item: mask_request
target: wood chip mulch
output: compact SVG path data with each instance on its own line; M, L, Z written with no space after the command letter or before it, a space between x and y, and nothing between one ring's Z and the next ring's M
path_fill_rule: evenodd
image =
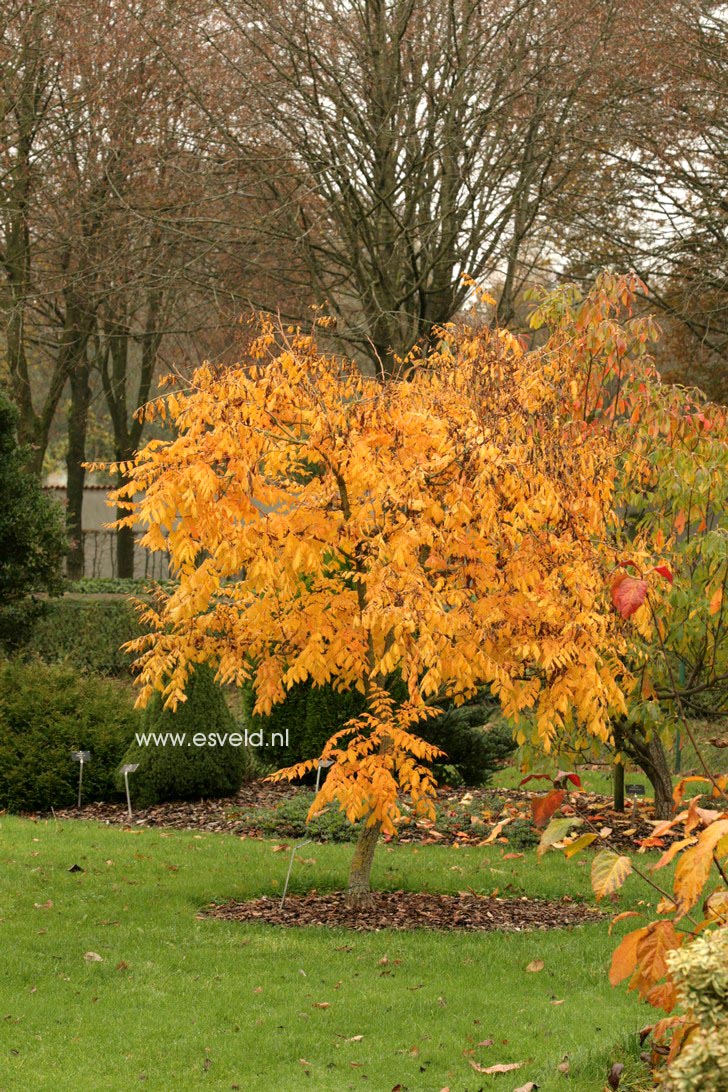
M193 802L165 803L134 811L132 825L230 834L248 837L300 838L282 823L274 833L260 830L256 814L259 808L274 808L303 790L291 785L256 781L244 785L234 797ZM506 810L489 821L476 820L464 815L462 828L452 825L442 832L430 823L402 820L397 839L401 844L481 845L497 822L509 814L529 818L531 798L538 794L527 791L485 788L457 789L441 787L437 794L439 807L454 817L463 797L486 803L498 797ZM633 850L652 833L652 813L649 804L640 802L638 812L617 813L611 808L609 799L588 792L569 796L572 813L588 819L597 829L610 828L610 844L621 850ZM126 805L121 803L90 803L80 808L57 809L54 814L57 819L87 819L113 825L128 825ZM683 835L678 830L663 836L664 847ZM508 827L504 828L502 842L507 843Z
M200 916L244 923L263 923L287 927L324 926L341 927L357 931L374 931L382 929L406 930L425 928L432 930L533 931L578 925L603 919L600 911L565 898L556 902L524 898L505 899L465 894L455 896L397 891L372 893L371 903L360 907L347 907L345 892L321 895L314 892L303 896L289 895L282 908L280 898L264 897L249 901L209 906Z

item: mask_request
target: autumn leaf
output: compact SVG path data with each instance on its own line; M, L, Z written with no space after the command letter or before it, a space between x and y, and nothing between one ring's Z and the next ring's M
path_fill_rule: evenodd
M608 934L611 935L614 925L629 918L640 917L640 914L635 911L625 911L616 915L611 921L608 930Z
M722 585L717 587L713 593L709 602L709 613L712 615L718 614L722 606L723 594L723 589Z
M657 984L647 991L644 999L652 1006L668 1013L672 1011L677 1003L677 991L672 981Z
M607 1083L610 1090L616 1090L619 1088L621 1077L625 1067L623 1063L614 1063L611 1068L607 1079Z
M537 827L544 827L548 821L556 810L560 807L566 797L566 793L562 790L555 790L550 792L544 797L534 797L531 801L531 806L533 821Z
M566 780L573 784L578 789L582 789L582 783L579 775L573 772L570 772L559 770L554 778L554 783L558 784Z
M637 963L637 948L639 941L647 934L648 926L644 926L625 935L621 942L612 954L609 976L610 984L614 986L633 974Z
M704 903L703 910L706 918L724 923L728 922L728 891L724 890L717 890L710 895Z
M537 959L532 961L526 966L525 971L533 973L539 972L543 970L545 965L543 960Z
M692 783L700 783L711 784L711 780L701 775L691 775L680 779L675 787L673 791L673 801L677 806L681 803L684 795L685 785Z
M602 899L618 890L632 871L632 864L630 858L626 856L621 856L610 850L602 850L596 856L592 864L591 875L592 887L598 900Z
M522 1067L523 1063L498 1064L489 1066L483 1066L473 1060L469 1060L470 1065L478 1074L500 1074L510 1072L518 1069Z
M654 571L668 581L672 585L674 581L674 577L672 572L667 565L661 565L655 567Z
M673 860L676 855L688 846L694 844L697 840L694 836L689 838L678 840L672 844L652 867L653 871L660 869L668 865Z
M569 859L577 854L583 849L589 846L597 837L596 833L590 832L582 835L564 847L565 858Z
M539 857L551 846L561 841L568 834L572 827L583 824L581 819L568 817L569 818L551 820L541 837L537 852Z
M648 590L647 581L642 578L633 577L624 572L618 571L613 578L611 585L611 598L614 606L623 618L628 619L642 606L645 601Z
M641 995L645 996L648 987L653 985L667 974L666 954L682 945L682 937L676 932L672 922L668 920L660 920L649 924L645 934L637 940L636 954L637 974L631 988L638 988Z
M678 902L677 920L686 915L698 900L708 879L713 862L713 852L722 838L728 834L728 818L711 823L700 835L696 845L686 850L679 859L675 872L673 889Z

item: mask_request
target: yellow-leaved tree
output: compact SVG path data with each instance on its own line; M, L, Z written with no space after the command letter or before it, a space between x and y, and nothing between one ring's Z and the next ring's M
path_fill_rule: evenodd
M310 813L335 800L361 828L350 872L349 901L366 899L377 836L394 830L403 793L421 813L432 814L434 786L427 764L436 751L415 734L434 697L462 701L488 685L522 734L535 735L543 746L576 721L600 739L608 738L610 714L625 711L620 643L606 579L618 560L607 544L606 525L612 501L615 441L608 427L578 419L568 410L583 379L584 362L564 338L528 353L505 331L449 326L438 331L432 347L405 360L406 377L380 381L362 376L352 363L320 353L313 337L264 324L247 361L234 368L200 367L188 388L165 395L144 410L174 423L175 439L151 441L124 470L129 521L146 526L143 543L149 550L167 550L178 585L145 610L149 634L133 642L143 705L157 688L173 707L182 697L190 665L209 662L222 683L254 682L257 712L267 713L297 681L356 688L366 697L366 711L325 744L324 756L335 761ZM408 699L396 705L389 692L394 678L407 686ZM310 763L279 775L295 777Z

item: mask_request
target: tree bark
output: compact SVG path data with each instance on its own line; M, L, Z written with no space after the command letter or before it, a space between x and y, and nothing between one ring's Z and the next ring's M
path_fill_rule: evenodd
M654 806L656 819L669 819L673 816L672 779L666 752L659 736L653 734L648 740L635 725L622 728L623 736L623 750L640 768L648 778L654 791Z
M117 574L119 578L134 579L134 540L133 527L124 527L117 530L116 535ZM126 510L117 508L117 519L123 518L129 514Z
M624 765L620 762L615 762L614 767L614 809L618 812L624 812L625 808L625 792Z
M370 825L364 825L359 836L350 868L347 901L348 906L362 906L371 901L370 882L370 875L376 847L381 828L381 822L377 821Z
M70 371L71 401L68 417L67 480L67 506L66 523L69 541L67 564L67 574L70 579L81 579L84 574L84 550L82 516L85 475L84 463L88 414L91 393L88 368L80 363Z

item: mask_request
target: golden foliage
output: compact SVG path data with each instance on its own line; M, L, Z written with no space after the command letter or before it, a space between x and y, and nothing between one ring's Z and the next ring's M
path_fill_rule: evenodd
M517 724L528 710L543 747L577 725L596 738L608 738L610 714L624 712L618 619L610 609L605 580L617 560L605 545L615 472L610 430L575 419L570 409L581 366L562 339L531 353L497 331L438 329L435 349L409 356L409 378L381 382L362 376L350 362L321 354L311 336L283 334L266 321L247 362L233 368L200 367L188 389L167 394L145 409L172 422L177 434L169 441L152 440L138 455L115 499L129 505L128 524L143 524L146 548L167 551L179 586L146 609L144 620L152 632L128 646L136 652L141 704L157 688L172 706L181 699L190 663L210 662L222 683L254 682L257 713L267 713L297 681L357 688L368 696L367 713L326 747L336 763L316 806L335 795L351 817L375 816L388 829L396 817L396 787L427 800L433 785L424 765L432 751L409 730L433 699L466 700L488 684ZM408 703L396 712L385 700L386 680L397 673L408 687Z

